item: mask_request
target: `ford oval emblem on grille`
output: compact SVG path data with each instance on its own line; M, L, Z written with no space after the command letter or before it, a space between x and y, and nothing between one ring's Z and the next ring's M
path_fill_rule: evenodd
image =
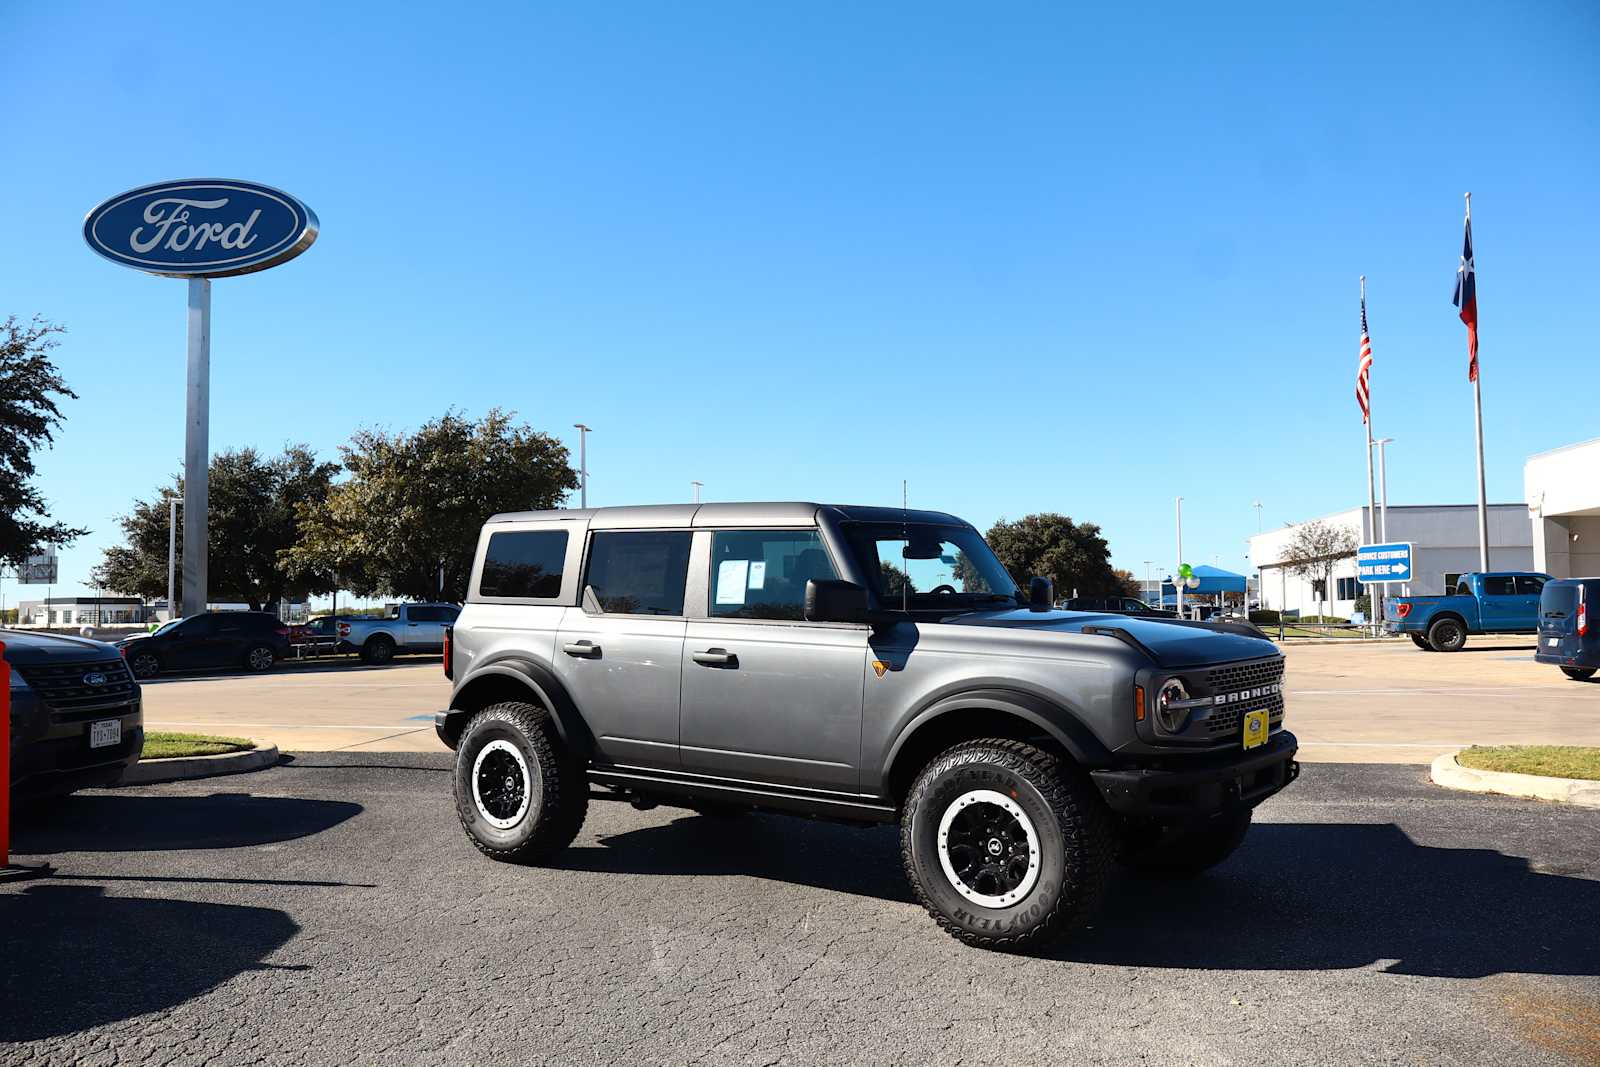
M93 687L99 687L105 685L107 681L106 677L103 673L97 672L91 672L84 675L82 680L84 684Z

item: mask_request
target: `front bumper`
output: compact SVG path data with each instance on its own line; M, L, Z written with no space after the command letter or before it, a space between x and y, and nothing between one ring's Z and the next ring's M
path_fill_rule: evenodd
M138 761L143 745L142 705L138 696L128 703L61 717L53 714L29 689L12 692L11 786L14 796L23 797L67 793L79 788L115 784L128 766ZM89 724L106 719L118 719L121 723L121 740L116 746L89 748Z
M1091 769L1090 775L1111 810L1123 816L1169 820L1201 819L1235 807L1254 807L1298 778L1299 765L1294 759L1299 747L1294 734L1280 730L1261 749L1231 754L1221 760L1172 760L1160 767Z

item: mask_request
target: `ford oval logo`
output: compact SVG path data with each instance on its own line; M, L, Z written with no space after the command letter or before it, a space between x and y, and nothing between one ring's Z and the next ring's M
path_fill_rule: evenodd
M120 264L160 275L180 277L221 277L263 270L296 257L313 243L319 232L318 218L307 206L284 192L251 182L216 179L192 179L145 186L111 198L92 210L84 221L84 239L97 253Z
M105 674L98 672L91 672L85 674L82 679L84 684L91 687L100 687L105 685L107 680Z

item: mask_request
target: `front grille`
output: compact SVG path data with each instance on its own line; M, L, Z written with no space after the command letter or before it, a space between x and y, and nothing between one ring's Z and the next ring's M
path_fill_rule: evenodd
M134 700L135 684L124 662L119 659L63 664L52 663L14 666L50 711L52 720L59 723L82 721L99 717L103 709L124 706ZM104 676L104 684L96 686L84 681L85 676L97 673Z
M1222 695L1281 683L1284 671L1284 660L1278 658L1212 668L1205 676L1206 695ZM1281 688L1278 692L1254 699L1213 708L1205 723L1208 735L1217 739L1226 739L1240 734L1243 712L1268 709L1270 727L1280 726L1284 715L1284 700Z

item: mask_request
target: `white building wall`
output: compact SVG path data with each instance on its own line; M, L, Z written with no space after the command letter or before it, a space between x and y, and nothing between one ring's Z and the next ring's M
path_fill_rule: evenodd
M1480 569L1476 505L1435 505L1431 506L1390 506L1387 517L1387 542L1414 542L1412 595L1437 595L1445 593L1446 576ZM1280 562L1302 523L1250 537L1250 563L1262 571L1263 606L1272 610L1297 610L1303 615L1317 614L1321 608L1310 580L1289 574ZM1523 504L1497 504L1489 508L1490 566L1493 570L1533 570L1533 547ZM1355 610L1355 596L1339 598L1340 578L1355 578L1356 569L1354 556L1336 562L1325 608L1328 614L1347 617ZM1362 506L1312 520L1346 528L1362 543L1366 507ZM1390 595L1402 595L1406 590L1399 586L1389 586ZM1360 596L1367 591L1357 583L1354 593Z
M1534 553L1534 568L1559 577L1600 576L1600 438L1531 456L1525 466L1525 487Z

